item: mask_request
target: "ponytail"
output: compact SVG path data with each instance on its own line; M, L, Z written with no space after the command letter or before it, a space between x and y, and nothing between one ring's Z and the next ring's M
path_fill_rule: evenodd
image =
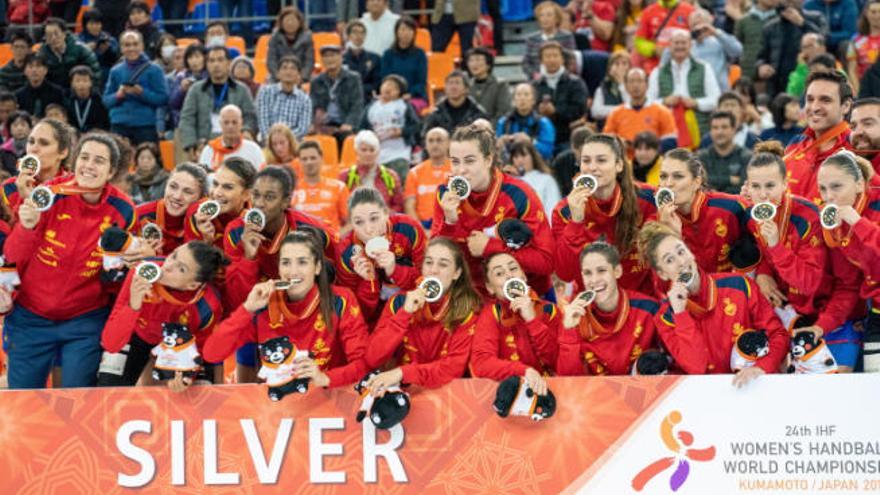
M623 165L621 171L617 173L615 179L620 188L621 198L621 207L615 223L615 245L620 253L630 252L638 234L638 227L643 220L639 208L634 175L631 163L626 157L624 145L617 136L606 134L595 134L585 139L584 144L599 143L606 145L613 151L616 161L620 161Z

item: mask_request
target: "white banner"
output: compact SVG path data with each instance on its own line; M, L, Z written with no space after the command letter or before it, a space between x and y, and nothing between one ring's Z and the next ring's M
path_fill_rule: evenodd
M700 495L789 493L812 494L880 493L880 375L859 375L763 376L739 390L731 385L731 376L688 377L681 380L617 442L581 481L570 486L570 491L585 494L696 494Z

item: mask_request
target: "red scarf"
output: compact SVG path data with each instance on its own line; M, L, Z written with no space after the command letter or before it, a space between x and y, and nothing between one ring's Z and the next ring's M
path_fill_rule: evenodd
M216 171L221 166L227 155L237 152L241 147L244 141L243 139L239 139L237 143L230 147L224 144L222 135L208 142L208 144L214 151L211 164L211 170Z
M618 287L619 296L618 303L614 312L610 313L613 316L616 312L616 317L613 326L609 328L602 324L596 317L593 311L593 305L587 306L585 315L580 321L578 325L578 330L583 340L590 342L605 337L614 335L621 331L628 318L630 310L630 299L624 290Z
M164 198L157 201L156 214L156 223L165 234L169 237L177 239L182 239L184 234L184 216L172 217L167 214ZM172 230L169 222L169 218L175 220L175 223L179 224L179 229Z
M500 193L501 187L503 181L502 174L499 170L493 168L493 175L489 187L485 193L477 193L473 192L467 199L461 202L461 208L463 213L468 216L480 218L487 217L494 208ZM486 200L482 207L478 210L471 202L476 195L485 196Z

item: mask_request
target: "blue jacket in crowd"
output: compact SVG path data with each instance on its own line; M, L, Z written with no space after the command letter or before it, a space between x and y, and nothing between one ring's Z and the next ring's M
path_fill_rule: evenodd
M381 78L391 74L397 74L406 80L408 87L407 91L413 98L427 98L426 86L427 82L427 58L424 51L420 48L414 46L404 50L399 50L393 47L386 50L381 59Z
M826 45L830 53L835 54L841 42L850 40L856 31L857 20L859 15L859 9L855 0L834 0L830 3L826 0L805 0L803 7L804 10L817 12L823 15L827 21L829 26L829 31L826 37Z
M161 68L143 55L133 64L125 60L114 66L111 70L103 96L104 105L108 108L111 124L135 127L156 126L156 109L168 103L168 94L164 74ZM121 100L117 100L116 93L120 86L126 82L132 82L141 86L144 92L140 95L128 95ZM138 75L135 81L131 81L132 77L144 63L150 65Z
M517 133L522 132L530 136L536 149L545 160L551 160L553 156L554 143L556 137L555 129L552 123L548 118L541 116L534 112L526 116L521 115L515 110L512 111L499 119L496 129L496 136L500 137Z

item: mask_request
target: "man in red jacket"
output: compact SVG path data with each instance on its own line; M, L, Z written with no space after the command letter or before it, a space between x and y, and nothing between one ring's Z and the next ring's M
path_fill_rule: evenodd
M783 158L787 166L789 177L789 188L792 193L806 198L817 203L821 201L817 184L817 175L819 167L824 160L841 149L850 149L850 128L845 119L852 105L852 89L845 77L837 72L814 72L807 78L805 111L808 129L787 147Z
M875 173L880 174L880 98L873 97L861 98L854 103L850 121L852 131L851 138L852 147L858 154L871 161Z

